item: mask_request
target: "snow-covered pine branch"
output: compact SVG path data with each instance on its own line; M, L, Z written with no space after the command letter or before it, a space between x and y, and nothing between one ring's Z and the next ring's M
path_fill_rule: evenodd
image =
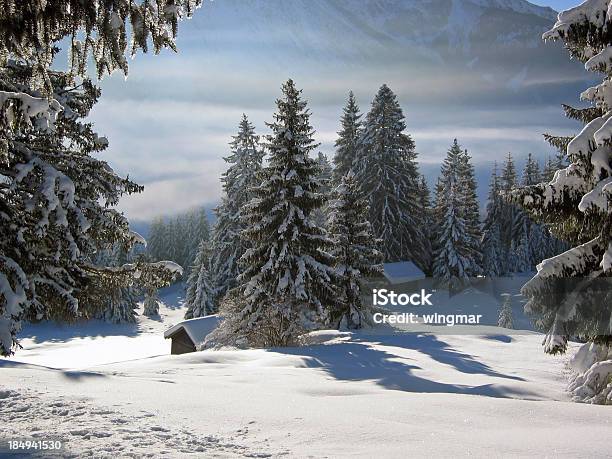
M539 322L548 333L544 345L547 353L565 352L568 338L578 335L609 347L612 334L612 312L610 306L610 274L612 270L612 246L611 242L612 220L610 204L611 199L612 153L612 47L608 31L612 30L611 5L610 0L588 0L578 6L560 14L554 27L543 35L545 40L562 40L572 56L584 63L587 70L603 73L602 83L584 91L580 97L591 102L595 110L587 111L566 110L567 114L586 123L581 132L568 142L565 153L571 165L556 172L550 182L522 189L514 194L515 201L542 221L552 222L551 231L573 245L571 249L538 265L538 273L522 290L529 299L526 309L537 316ZM595 363L577 379L571 390L583 400L600 403L612 403L612 393L609 382L612 371L610 360Z
M92 315L109 323L136 323L137 298L140 290L131 275L122 276L114 274L107 276L100 276L101 284L98 289L103 292L100 296L99 309ZM99 248L93 256L93 262L94 266L117 268L135 261L133 250L126 249L120 244L115 244L109 247ZM94 300L90 297L87 301L91 304Z
M86 77L88 60L93 59L99 78L116 70L128 73L127 54L134 56L138 51L147 52L151 45L156 54L165 48L176 50L175 40L180 19L191 17L196 9L202 4L202 0L160 0L154 1L126 0L74 2L66 0L0 0L0 55L4 60L0 65L4 65L7 58L12 57L33 63L34 77L32 86L38 89L44 88L49 95L53 89L48 71L56 53L58 43L67 37L71 76Z
M54 90L53 102L48 107L62 109L48 117L54 121L54 130L46 122L14 123L5 127L0 134L5 153L0 164L3 185L0 189L0 243L2 283L0 294L0 315L3 327L0 353L12 353L15 334L22 319L66 319L91 316L88 308L97 308L95 302L83 301L85 293L91 286L92 273L84 267L89 263L89 257L100 246L116 243L130 245L135 243L126 219L112 208L122 195L142 191L140 186L116 175L106 163L91 155L106 149L107 142L96 134L89 123L82 121L99 97L99 90L86 80L79 89L73 89L69 75L53 72L49 74ZM38 100L40 92L28 86L32 78L33 68L15 63L0 68L0 91L15 93L16 86L24 94ZM38 107L29 106L27 113L46 120L45 103L37 103Z

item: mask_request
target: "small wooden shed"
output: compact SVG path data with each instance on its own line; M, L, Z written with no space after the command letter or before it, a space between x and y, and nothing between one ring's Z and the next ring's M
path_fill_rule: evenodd
M181 354L193 352L197 351L197 346L203 342L208 334L210 333L218 326L220 319L218 315L211 315L204 317L186 320L175 325L164 332L164 338L171 339L171 354Z

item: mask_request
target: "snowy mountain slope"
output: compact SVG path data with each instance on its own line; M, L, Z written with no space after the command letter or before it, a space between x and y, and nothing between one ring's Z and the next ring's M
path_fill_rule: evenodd
M69 457L155 456L176 457L407 457L490 457L494 456L605 457L609 452L608 437L612 414L606 407L570 403L565 392L564 357L549 357L540 352L541 335L530 332L512 336L497 328L485 336L460 336L406 333L392 328L379 328L356 334L319 331L312 344L301 348L209 351L173 356L160 352L163 341L161 330L180 319L182 312L178 290L165 292L160 321L155 324L141 317L133 335L123 344L128 353L114 346L108 330L82 330L73 337L59 335L54 342L33 344L34 338L24 340L24 350L13 359L0 360L0 418L10 420L0 435L0 457L7 438L45 436L64 439ZM81 357L85 348L93 349L89 366ZM32 364L52 361L56 369ZM82 342L89 333L91 342Z
M552 9L537 6L522 0L376 0L357 1L337 0L226 0L209 4L194 21L202 32L196 42L223 52L238 47L255 51L266 60L276 57L278 62L329 57L344 64L353 64L357 61L404 59L417 56L441 63L455 59L458 49L463 57L486 59L492 49L511 52L513 48L536 49L541 47L541 34L550 27L557 16ZM528 62L531 56L524 56Z

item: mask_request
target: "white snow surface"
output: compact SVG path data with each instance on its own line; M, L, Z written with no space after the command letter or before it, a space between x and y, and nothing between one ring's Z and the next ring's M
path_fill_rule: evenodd
M24 328L21 352L11 359L0 359L0 419L4 420L0 438L0 458L6 440L17 438L62 438L66 445L62 455L74 457L457 457L609 457L612 411L608 407L571 403L566 392L566 362L578 347L572 344L569 357L546 357L541 350L542 335L530 331L510 336L507 330L491 327L487 335L460 335L413 334L394 328L375 328L355 333L328 331L313 332L308 345L301 348L205 351L175 356L169 355L170 345L162 331L181 321L184 311L179 286L164 291L158 321L140 316L137 324L117 326L94 321L81 326L31 325Z

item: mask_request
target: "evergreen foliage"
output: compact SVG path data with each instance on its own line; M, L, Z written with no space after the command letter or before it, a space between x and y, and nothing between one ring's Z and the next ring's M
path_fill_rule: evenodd
M333 247L331 253L334 258L335 267L337 274L337 288L336 305L331 316L331 323L339 328L344 326L350 329L358 329L367 323L371 323L371 312L367 310L361 296L361 282L368 277L380 276L382 272L381 260L383 255L376 249L380 242L375 240L372 234L371 225L367 219L368 215L367 201L359 197L357 185L353 171L349 171L334 191L331 207L330 226L330 235Z
M147 52L151 43L156 54L166 47L176 51L175 41L179 19L191 17L196 8L200 6L202 0L158 0L154 1L123 0L74 2L65 0L0 0L0 65L6 65L10 57L32 63L33 75L31 87L37 89L44 88L49 95L55 90L49 70L57 50L57 43L66 38L70 65L70 77L86 76L88 60L92 57L99 78L120 69L127 77L128 71L127 51L129 42L132 58L138 51Z
M421 175L419 186L419 206L423 213L420 224L424 230L425 236L423 241L425 254L425 259L423 268L423 272L427 275L432 275L433 267L433 248L435 244L434 217L431 200L431 194L425 177Z
M367 114L354 168L361 195L367 199L369 204L369 219L375 236L383 241L381 249L386 262L410 260L422 269L427 269L429 255L427 251L427 241L422 224L425 209L421 209L419 197L420 175L417 168L415 146L414 142L410 136L404 133L406 127L403 113L396 96L387 85L383 85L373 100L370 112Z
M347 103L343 110L343 114L341 118L341 129L338 133L338 137L335 143L336 151L335 155L333 159L334 167L333 178L334 184L338 185L348 171L353 169L354 162L359 148L362 132L362 123L360 110L352 91L350 91Z
M166 220L161 217L154 218L150 228L147 249L148 257L155 261L169 260L186 267L185 271L188 276L194 263L200 243L210 239L210 227L205 208L189 211Z
M127 220L112 208L123 194L140 192L142 188L129 180L118 177L106 162L93 157L106 149L108 141L95 133L91 124L84 121L101 92L86 79L78 89L73 89L71 79L64 73L49 73L54 89L54 100L43 99L28 85L33 77L31 67L13 63L0 69L0 96L5 90L16 96L12 99L5 99L0 147L0 254L0 352L5 355L11 353L15 344L14 337L23 318L68 320L78 317L92 317L105 301L84 297L85 291L94 294L94 286L103 281L93 277L110 277L110 272L104 272L90 262L89 257L99 247L111 244L131 245L137 240L129 229Z
M332 181L333 169L326 155L319 151L317 158L317 162L319 170L318 175L318 180L320 184L320 189L319 191L324 198L325 199L324 204L313 212L313 219L316 224L321 227L326 227L329 211L329 199L332 193L333 188L332 185Z
M501 187L500 180L497 173L497 164L495 164L490 180L486 212L486 217L483 226L482 248L483 252L483 269L486 276L495 277L504 275L504 254L501 239L501 234L502 210L504 203L501 194Z
M472 278L483 273L483 257L481 245L482 235L482 224L480 218L480 208L477 193L477 185L474 168L467 150L464 150L459 159L458 170L459 185L462 192L463 206L462 212L465 223L465 245L466 253L472 261L472 265L468 273Z
M434 225L437 229L434 250L433 273L435 277L450 287L459 287L465 284L469 277L474 277L482 272L482 254L480 246L481 237L476 187L473 170L467 152L463 151L455 138L441 168L441 173L437 183L434 210Z
M250 246L241 259L243 271L240 277L246 283L241 289L243 297L237 310L226 311L226 317L231 316L221 325L223 333L235 342L245 342L252 346L284 346L294 343L303 332L329 322L329 308L333 303L334 290L332 285L334 273L332 257L324 251L330 242L323 228L318 227L312 220L312 213L324 204L325 198L320 194L319 169L317 161L308 155L318 146L313 139L314 132L309 121L310 115L306 103L291 79L282 86L282 97L278 100L273 122L268 124L273 133L266 137L266 147L269 154L269 161L262 171L260 185L253 190L255 196L245 208L244 219L248 226L243 235Z
M187 310L185 314L185 319L189 319L206 316L215 312L214 293L210 277L210 250L206 241L202 241L198 250L196 258L186 285L186 298L185 303Z
M107 305L94 315L95 317L110 323L135 323L137 314L139 290L137 287L137 280L132 280L131 284L127 285L120 285L107 291ZM94 264L98 266L107 267L120 267L133 262L134 258L133 250L126 251L120 244L116 244L110 248L98 250L94 258Z
M145 291L143 311L143 315L152 318L159 317L159 307L160 299L158 293L158 289L152 286L151 286L147 288L146 287Z
M582 92L581 98L590 101L595 109L565 110L569 116L586 122L586 127L566 145L565 153L570 165L556 172L550 182L524 188L514 193L514 199L537 220L546 223L554 235L573 244L569 250L539 264L537 275L523 287L522 292L528 299L525 310L534 316L547 334L544 344L545 351L552 354L566 352L568 338L575 336L609 345L612 340L612 313L610 307L610 273L612 269L612 259L610 201L610 184L612 180L611 151L612 131L610 122L612 93L612 62L609 57L612 49L608 32L612 26L607 3L590 0L561 14L553 29L543 35L545 39L563 41L571 56L584 63L587 70L604 73L604 82ZM595 363L571 388L576 396L583 400L595 403L612 403L612 386L609 382L612 374L612 360Z
M512 302L511 296L508 294L502 294L504 300L501 307L499 312L498 325L500 327L508 329L514 329L513 320L513 315L511 306Z
M127 75L127 22L132 33L132 54L138 50L147 51L147 43L151 38L156 52L166 47L174 48L178 19L190 16L201 0L162 0L155 2L126 0L75 2L60 0L0 0L0 163L0 322L0 355L10 355L17 345L15 338L23 319L40 320L50 318L65 320L94 316L108 302L103 289L130 284L132 275L155 272L164 278L165 266L148 266L141 262L113 269L95 266L88 257L99 247L121 244L128 250L139 238L130 233L127 220L113 208L122 195L142 191L138 185L115 174L108 164L94 157L108 146L108 140L98 136L84 119L98 99L100 92L87 77L86 61L92 56L100 76L119 68ZM69 36L70 73L49 70L58 50L56 43Z
M211 262L210 273L216 305L228 291L237 286L237 280L240 274L239 261L249 246L248 242L240 236L242 232L247 226L242 214L246 205L253 196L252 190L258 183L264 152L260 145L260 140L247 116L243 114L237 134L230 144L230 155L224 159L230 166L221 178L223 190L222 202L215 210L217 220L213 230L211 245Z

